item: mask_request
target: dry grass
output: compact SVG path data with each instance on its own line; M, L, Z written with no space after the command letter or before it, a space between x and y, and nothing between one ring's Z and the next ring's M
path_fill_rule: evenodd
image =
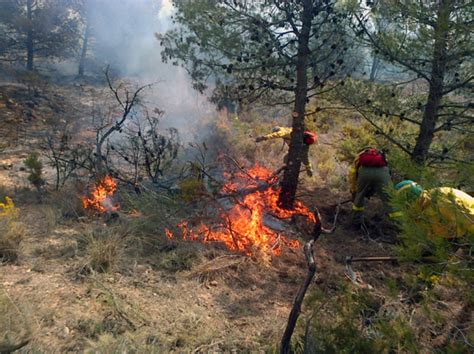
M160 258L158 267L161 269L172 272L176 272L191 269L193 265L200 258L199 245L181 243L176 245L170 244L170 250L165 250L165 252L160 252L159 256Z
M126 253L126 249L129 242L130 229L121 225L115 226L97 225L93 226L87 225L79 240L79 248L83 250L85 258L83 262L82 269L87 269L91 271L102 272L107 272L117 270L122 263Z
M56 206L50 205L41 205L41 209L39 211L39 216L41 219L41 231L45 236L49 236L55 229L61 220L61 215L60 211Z
M32 255L36 256L40 256L46 259L57 259L61 258L66 259L76 256L78 251L78 242L74 239L69 239L66 237L58 237L50 239L45 243L35 246L32 251Z
M78 190L79 187L66 186L65 188L60 191L56 192L52 192L49 197L49 203L55 206L55 208L59 210L62 217L66 219L77 219L77 218L85 215L85 211L80 200Z
M192 278L196 278L203 282L215 280L218 278L228 278L232 272L233 272L244 264L248 264L252 261L249 257L238 255L223 255L225 256L220 256L201 264L200 264L193 268L189 275L191 279Z
M17 260L19 255L20 244L22 239L24 235L24 230L21 224L17 223L13 224L9 223L4 220L0 220L0 262L13 262Z
M11 298L5 290L1 288L0 295L0 353L8 353L24 346L30 341L32 334L31 325L28 320L26 315L24 313Z

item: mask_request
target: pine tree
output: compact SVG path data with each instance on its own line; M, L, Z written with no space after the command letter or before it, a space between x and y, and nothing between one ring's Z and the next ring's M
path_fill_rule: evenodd
M0 53L3 60L14 61L25 61L27 70L33 70L35 58L40 57L51 57L58 58L70 55L77 44L77 20L71 13L68 1L52 0L5 0L0 3L0 33L6 40Z
M274 104L293 104L292 125L293 130L287 164L282 182L281 205L290 209L294 203L304 146L303 140L305 109L308 99L338 84L337 74L346 71L345 54L349 48L343 35L347 15L339 11L335 1L328 0L268 1L214 1L200 0L191 2L183 0L174 2L177 11L174 20L181 26L157 37L164 48L162 55L164 61L171 60L174 64L183 63L198 90L204 91L210 82L217 87L215 92L224 92L242 103L263 99Z
M464 102L449 102L449 97L455 94L467 94L472 88L474 78L472 57L474 53L473 36L474 30L472 2L460 0L418 1L389 1L381 0L377 1L359 1L356 34L372 47L377 54L387 61L404 69L417 78L425 82L428 88L426 101L418 107L424 110L420 121L415 123L419 125L419 131L411 157L419 163L425 163L429 156L430 147L436 133L445 130L451 130L454 126L466 127L472 124L472 116L468 114L472 104ZM381 15L389 21L384 31L376 31L369 18Z

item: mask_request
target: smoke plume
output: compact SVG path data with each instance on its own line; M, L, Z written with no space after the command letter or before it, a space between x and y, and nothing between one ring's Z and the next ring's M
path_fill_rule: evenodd
M178 129L182 138L186 141L194 140L197 136L202 137L204 132L200 129L208 119L215 115L215 109L206 99L192 88L187 74L183 68L161 62L161 49L154 33L161 33L171 28L171 17L173 10L171 0L103 0L99 1L90 1L88 11L91 23L95 57L101 62L109 64L121 76L141 84L154 83L153 87L146 92L146 99L150 106L157 106L166 112L163 122L163 127L174 127Z

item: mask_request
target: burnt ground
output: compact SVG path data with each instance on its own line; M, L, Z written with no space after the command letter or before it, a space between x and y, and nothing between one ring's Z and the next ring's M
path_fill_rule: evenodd
M159 253L146 254L130 252L121 255L120 267L107 273L94 273L82 272L85 256L81 250L82 235L90 226L104 221L88 218L70 220L62 218L54 201L38 204L29 188L22 162L32 148L24 143L32 139L13 137L16 146L0 152L0 183L4 194L13 195L20 210L20 220L25 228L17 263L0 265L0 285L18 314L19 328L28 328L29 343L23 351L58 352L91 350L115 352L132 348L139 352L146 351L204 352L209 351L275 350L284 330L294 297L305 275L306 265L301 250L285 250L281 256L264 260L231 253L221 247L184 243L164 245ZM328 294L336 292L341 283L349 283L344 263L345 256L391 255L391 243L381 242L376 230L369 239L361 233L350 229L350 207L347 203L341 209L338 226L333 234L322 236L315 246L317 275L310 289L318 288ZM303 198L308 206L319 208L326 224L331 224L337 202L344 199L344 194L338 195L327 189L306 184ZM403 270L398 266L385 263L355 264L353 268L359 273L362 287L383 287L386 276L396 276ZM3 103L9 119L21 119L25 106L13 92L17 89L8 86L8 91L3 90ZM195 255L186 267L163 267L163 259L167 257L167 251L178 247ZM377 201L370 201L368 219L377 221ZM308 237L308 228L297 224L295 234L303 240ZM37 130L43 129L42 117L36 117ZM394 241L395 234L388 232L383 241ZM31 131L31 123L21 121L26 127ZM15 327L12 323L12 333L15 338ZM13 132L4 126L2 131ZM68 93L63 92L59 101ZM66 195L70 199L76 196Z

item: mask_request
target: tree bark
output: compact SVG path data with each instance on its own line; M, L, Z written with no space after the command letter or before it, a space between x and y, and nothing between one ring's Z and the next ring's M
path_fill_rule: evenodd
M33 0L27 0L27 17L28 21L27 26L26 51L27 51L27 64L26 66L27 70L32 71L33 69L34 52L33 37L33 24L32 17Z
M371 70L370 75L369 81L373 82L376 78L378 73L378 71L380 64L380 60L374 53L372 60Z
M419 134L411 157L418 163L423 164L427 160L430 147L432 143L438 116L438 111L441 100L443 96L444 83L444 79L446 68L446 59L447 43L449 28L449 17L452 10L451 8L452 0L440 0L439 7L437 13L437 19L434 33L435 37L431 76L429 84L429 91L427 103L424 112Z
M78 76L81 77L84 75L84 71L85 61L87 55L88 45L90 34L90 21L86 19L86 27L84 35L83 43L81 53L78 70Z
M305 126L304 120L307 95L307 76L309 49L309 40L313 15L313 2L310 0L303 0L302 26L298 36L297 68L295 96L295 103L293 112L292 131L288 157L286 167L281 185L281 191L279 197L279 203L283 208L292 209L294 205L304 146L303 137Z

